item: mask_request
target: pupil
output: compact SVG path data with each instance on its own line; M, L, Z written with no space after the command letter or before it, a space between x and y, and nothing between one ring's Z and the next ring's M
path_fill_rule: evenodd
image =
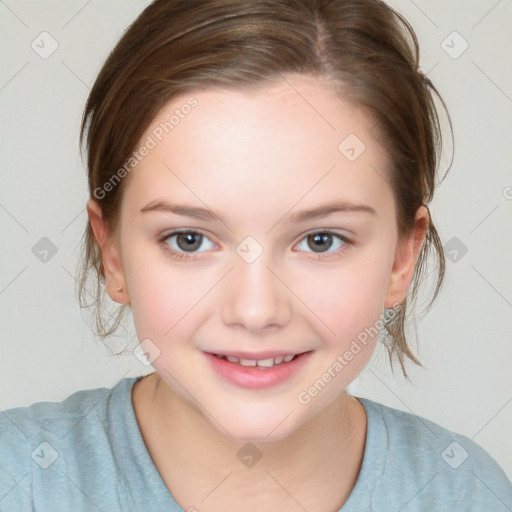
M308 237L308 238L313 241L313 246L310 245L314 252L322 252L326 249L329 249L332 244L332 237L330 234L322 233L317 233Z
M191 233L183 233L177 235L177 243L181 250L192 250L196 249L200 247L202 235Z

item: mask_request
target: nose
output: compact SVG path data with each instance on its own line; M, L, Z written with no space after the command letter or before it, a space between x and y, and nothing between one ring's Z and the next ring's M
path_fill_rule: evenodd
M278 276L278 272L270 266L264 252L255 262L248 263L241 259L236 262L234 268L225 284L225 294L222 306L222 318L225 324L231 327L237 327L256 335L277 330L287 325L290 321L292 313L291 293Z

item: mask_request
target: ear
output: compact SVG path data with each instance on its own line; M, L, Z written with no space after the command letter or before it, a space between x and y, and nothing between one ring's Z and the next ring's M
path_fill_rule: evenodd
M430 222L430 217L428 209L423 205L418 208L415 217L415 223L411 232L404 237L400 238L398 242L384 306L390 308L403 303L406 297L407 291L411 283L415 268L416 262Z
M117 239L109 230L107 223L104 221L101 209L98 203L91 198L87 204L87 211L95 239L100 247L107 291L111 299L115 302L122 304L129 303L129 296L126 287L126 282L124 272L122 267Z

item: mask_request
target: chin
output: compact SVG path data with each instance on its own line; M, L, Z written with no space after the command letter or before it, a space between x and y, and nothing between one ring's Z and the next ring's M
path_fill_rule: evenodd
M258 443L267 443L281 440L288 437L302 426L301 417L297 415L298 410L291 407L273 408L271 406L263 407L256 407L244 407L237 410L234 409L221 411L215 417L219 423L215 422L212 418L208 418L213 427L224 436L234 441L245 443L249 442Z

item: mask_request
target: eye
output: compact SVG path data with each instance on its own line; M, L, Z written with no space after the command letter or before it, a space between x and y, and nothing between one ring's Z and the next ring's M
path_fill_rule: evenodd
M345 250L352 243L347 238L339 234L329 231L319 231L317 232L311 233L304 238L298 245L299 249L307 252L311 252L322 255L326 253L329 255ZM303 245L306 244L307 248Z
M214 244L203 234L195 231L187 230L182 231L177 231L164 235L160 240L170 252L179 254L188 253L193 254L199 252L203 252L214 247ZM205 249L204 244L205 240L209 243ZM202 246L203 246L203 250L198 250Z

